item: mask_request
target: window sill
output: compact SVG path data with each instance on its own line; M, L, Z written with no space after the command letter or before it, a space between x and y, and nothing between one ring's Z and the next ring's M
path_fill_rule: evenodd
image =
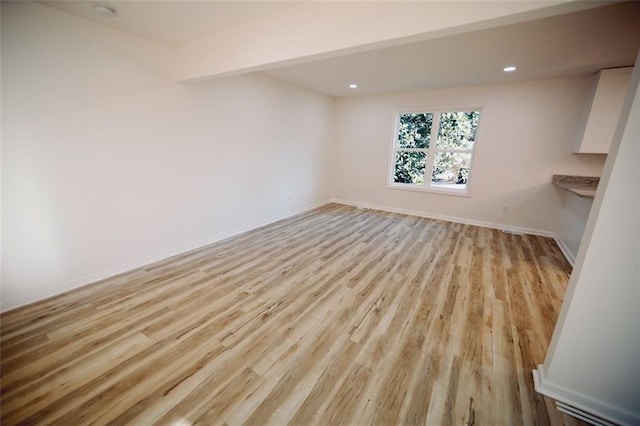
M462 189L458 189L442 187L434 186L413 185L409 184L401 184L389 183L386 188L392 189L407 190L412 191L432 193L443 195L450 195L464 197L470 197L468 192L468 188Z

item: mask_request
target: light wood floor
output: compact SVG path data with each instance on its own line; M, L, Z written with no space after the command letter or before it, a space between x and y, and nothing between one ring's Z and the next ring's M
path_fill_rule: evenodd
M494 230L396 214L364 210L333 204L165 261L1 315L2 424L167 424L171 425L212 424L300 424L556 425L577 423L557 412L552 401L534 393L531 370L543 360L571 270L552 239L510 235Z

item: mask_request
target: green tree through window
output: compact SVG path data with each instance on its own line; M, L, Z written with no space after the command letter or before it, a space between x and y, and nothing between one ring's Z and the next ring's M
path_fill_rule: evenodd
M393 184L407 185L425 188L451 190L459 192L466 192L480 114L480 111L471 110L467 111L455 111L415 112L398 114L396 136L394 143ZM432 136L436 127L437 135ZM434 138L436 143L430 143Z
M430 143L433 115L429 113L417 113L415 114L403 114L399 122L398 129L398 146L395 159L394 182L400 183L417 184L422 184L424 181L427 153Z

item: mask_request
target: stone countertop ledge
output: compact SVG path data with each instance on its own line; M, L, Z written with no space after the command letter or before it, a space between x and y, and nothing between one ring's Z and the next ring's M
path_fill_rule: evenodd
M583 198L593 199L595 195L600 178L597 177L562 175L553 175L551 182Z

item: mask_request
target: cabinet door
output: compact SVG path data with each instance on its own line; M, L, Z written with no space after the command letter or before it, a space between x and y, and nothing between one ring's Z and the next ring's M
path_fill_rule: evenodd
M590 95L574 152L579 153L588 153L607 154L614 134L628 88L633 67L606 69L600 71L595 75Z

